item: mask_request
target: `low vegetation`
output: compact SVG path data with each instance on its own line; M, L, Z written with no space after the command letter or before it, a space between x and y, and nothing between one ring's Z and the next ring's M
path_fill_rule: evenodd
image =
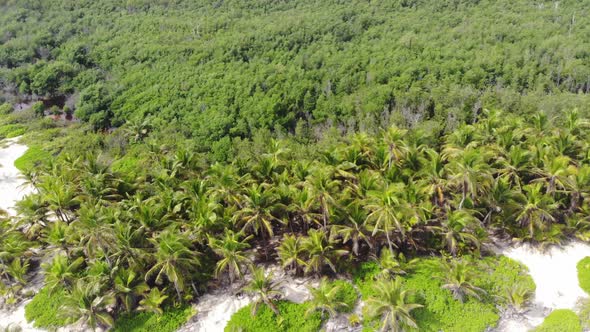
M233 315L225 328L225 332L263 332L274 331L297 332L319 332L322 322L321 314L316 311L306 315L310 307L310 303L299 304L286 301L277 301L277 307L280 313L278 316L270 309L266 306L262 306L254 318L251 313L252 311L251 304L241 309Z
M508 306L506 291L516 284L524 285L526 292L532 294L535 286L532 280L526 273L526 268L506 257L489 257L481 261L465 256L461 261L452 261L457 263L449 265L444 259L437 258L419 259L406 266L403 274L399 274L396 280L401 284L394 286L403 289L395 293L398 300L392 301L389 294L390 301L401 307L414 305L411 317L398 320L406 328L417 328L421 331L483 331L496 325L499 318L497 306ZM384 282L379 262L364 263L354 280L362 291L364 300L369 304L379 298L387 287L387 281ZM376 315L371 313L371 306L367 306L364 315L369 319L364 322L364 331L374 331L382 328L381 314ZM407 292L402 302L401 298L403 290ZM392 284L388 288L395 288Z
M14 166L22 172L30 172L34 170L36 166L46 162L51 158L51 155L40 147L38 146L30 146L27 150L23 155L16 160L15 161Z
M188 320L191 316L195 314L190 306L184 306L176 308L164 308L161 314L152 312L130 313L121 315L115 322L113 330L116 332L174 332Z
M577 267L579 284L582 289L587 293L590 294L590 257L586 257L584 258L578 262Z
M65 297L65 289L58 287L51 289L48 287L44 287L39 291L25 307L25 317L27 321L32 322L35 327L51 330L65 325L67 317L59 313L62 305Z
M582 327L579 319L575 312L565 309L558 309L551 312L545 319L541 325L534 330L534 332L582 332Z

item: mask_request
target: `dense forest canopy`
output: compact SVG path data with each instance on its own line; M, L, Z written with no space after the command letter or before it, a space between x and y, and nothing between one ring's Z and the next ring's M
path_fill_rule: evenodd
M174 126L188 137L195 137L202 149L228 150L234 138L249 138L260 129L316 137L326 127L336 126L345 131L373 131L391 122L411 126L429 119L449 130L464 121L472 121L483 108L499 108L528 113L540 110L554 113L565 108L587 105L590 88L590 26L583 1L306 1L4 1L0 21L0 77L7 99L12 94L50 97L75 94L70 106L78 117L98 128L122 125L127 120L149 118L156 127Z

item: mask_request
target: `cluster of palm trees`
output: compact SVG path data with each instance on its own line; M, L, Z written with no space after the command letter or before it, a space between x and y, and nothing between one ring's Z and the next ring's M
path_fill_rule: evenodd
M410 255L445 252L453 256L479 252L481 245L492 236L541 243L558 243L571 236L587 239L590 235L588 193L590 186L588 123L573 110L560 121L538 114L528 119L498 111L488 111L475 123L463 125L445 136L418 130L410 131L393 126L376 135L358 133L322 149L315 160L297 159L282 141L270 141L268 151L245 163L216 164L202 168L194 153L183 150L161 154L157 150L145 153L145 174L117 174L98 153L75 156L63 156L27 174L28 181L37 190L18 204L19 222L1 222L0 256L3 285L25 284L29 266L44 256L47 287L61 287L80 300L71 317L109 326L117 312L137 310L160 312L163 304L189 301L206 288L211 275L222 284L242 277L251 263L276 261L293 274L336 274L385 251ZM34 254L29 249L36 247L42 249ZM132 144L145 144L134 138Z

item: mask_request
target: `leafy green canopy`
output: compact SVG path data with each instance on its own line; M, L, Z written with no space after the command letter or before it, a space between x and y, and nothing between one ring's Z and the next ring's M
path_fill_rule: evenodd
M3 1L0 5L0 84L12 95L33 95L48 98L75 93L75 114L98 129L148 117L156 128L173 127L188 137L194 137L203 149L212 149L223 154L231 140L249 137L263 128L277 133L296 132L303 136L314 137L326 126L338 125L349 130L374 130L386 122L413 125L424 120L435 120L450 129L465 121L472 121L483 107L497 107L520 113L530 113L540 110L552 112L587 105L590 86L590 26L584 2L518 1L405 0L393 1L241 1L88 1L59 0L55 1Z

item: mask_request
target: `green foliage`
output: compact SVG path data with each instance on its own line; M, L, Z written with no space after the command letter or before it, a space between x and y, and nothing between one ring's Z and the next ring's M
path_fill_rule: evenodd
M17 137L23 135L27 130L25 126L18 124L8 124L0 126L0 139Z
M578 278L580 287L586 292L590 294L590 257L585 257L577 263Z
M578 317L575 312L567 309L558 309L551 312L545 319L541 325L534 330L536 332L581 332L582 328Z
M135 312L121 315L115 322L114 331L119 332L152 332L156 331L160 332L174 332L188 320L190 316L195 314L190 306L184 306L180 307L169 307L164 309L161 315L149 312Z
M336 280L331 283L336 287L338 287L338 291L336 292L335 299L336 302L341 302L347 305L336 309L337 311L344 312L351 312L353 311L359 296L353 285L349 282L344 280Z
M472 298L462 303L454 299L450 291L442 288L441 273L439 265L440 258L421 258L414 263L412 268L407 274L403 276L405 289L413 291L412 301L425 306L412 311L420 331L481 331L490 326L494 326L499 318L496 307L496 303L504 303L506 287L516 284L522 285L528 292L533 292L535 287L531 277L526 272L526 267L504 256L487 257L480 261L466 257L479 271L472 282L486 291L481 301ZM361 291L364 300L376 295L374 285L379 272L376 262L368 262L362 264L354 278L356 284ZM364 326L366 331L377 329L377 321L365 321Z
M62 287L55 288L52 290L44 286L25 307L25 317L28 322L33 322L33 325L38 328L53 329L66 325L67 318L59 314L61 305L62 305L66 295L66 291Z
M233 158L232 145L235 140L254 136L259 129L279 132L297 132L302 141L323 133L324 126L341 125L350 130L374 130L387 120L411 125L424 120L444 121L447 129L469 120L484 107L497 107L528 115L543 109L555 114L566 108L583 107L588 104L589 25L583 2L563 2L556 8L547 4L532 5L527 1L405 1L383 2L302 0L297 2L248 1L196 2L191 1L122 3L114 0L105 0L100 3L60 1L34 5L13 1L3 4L0 25L6 28L0 44L0 66L3 78L22 94L50 97L78 92L81 99L75 114L98 130L112 124L119 126L128 120L150 116L157 117L156 128L173 127L197 139L202 150L211 150L216 161ZM465 16L471 17L470 23L461 25Z
M316 332L320 329L322 322L321 316L319 312L314 312L307 316L305 314L309 307L308 303L298 304L286 301L278 301L277 306L281 316L277 316L266 306L262 306L254 317L251 314L251 304L237 311L231 318L225 328L225 332L235 332L239 331L248 332L262 332L273 331L296 332Z
M9 114L13 112L13 108L12 104L8 103L3 103L5 104L0 104L0 113L1 115L5 115Z
M438 279L432 277L439 275L439 270L435 265L436 259L428 259L422 261L417 265L415 270L406 278L405 284L406 288L415 291L415 302L424 304L423 308L416 309L413 313L420 331L482 331L491 326L495 326L499 317L493 302L481 302L471 297L463 303L454 299L450 291L442 288L442 282Z
M28 150L20 157L16 159L14 164L16 168L22 171L32 170L38 165L48 161L51 157L51 155L39 146L30 146Z

